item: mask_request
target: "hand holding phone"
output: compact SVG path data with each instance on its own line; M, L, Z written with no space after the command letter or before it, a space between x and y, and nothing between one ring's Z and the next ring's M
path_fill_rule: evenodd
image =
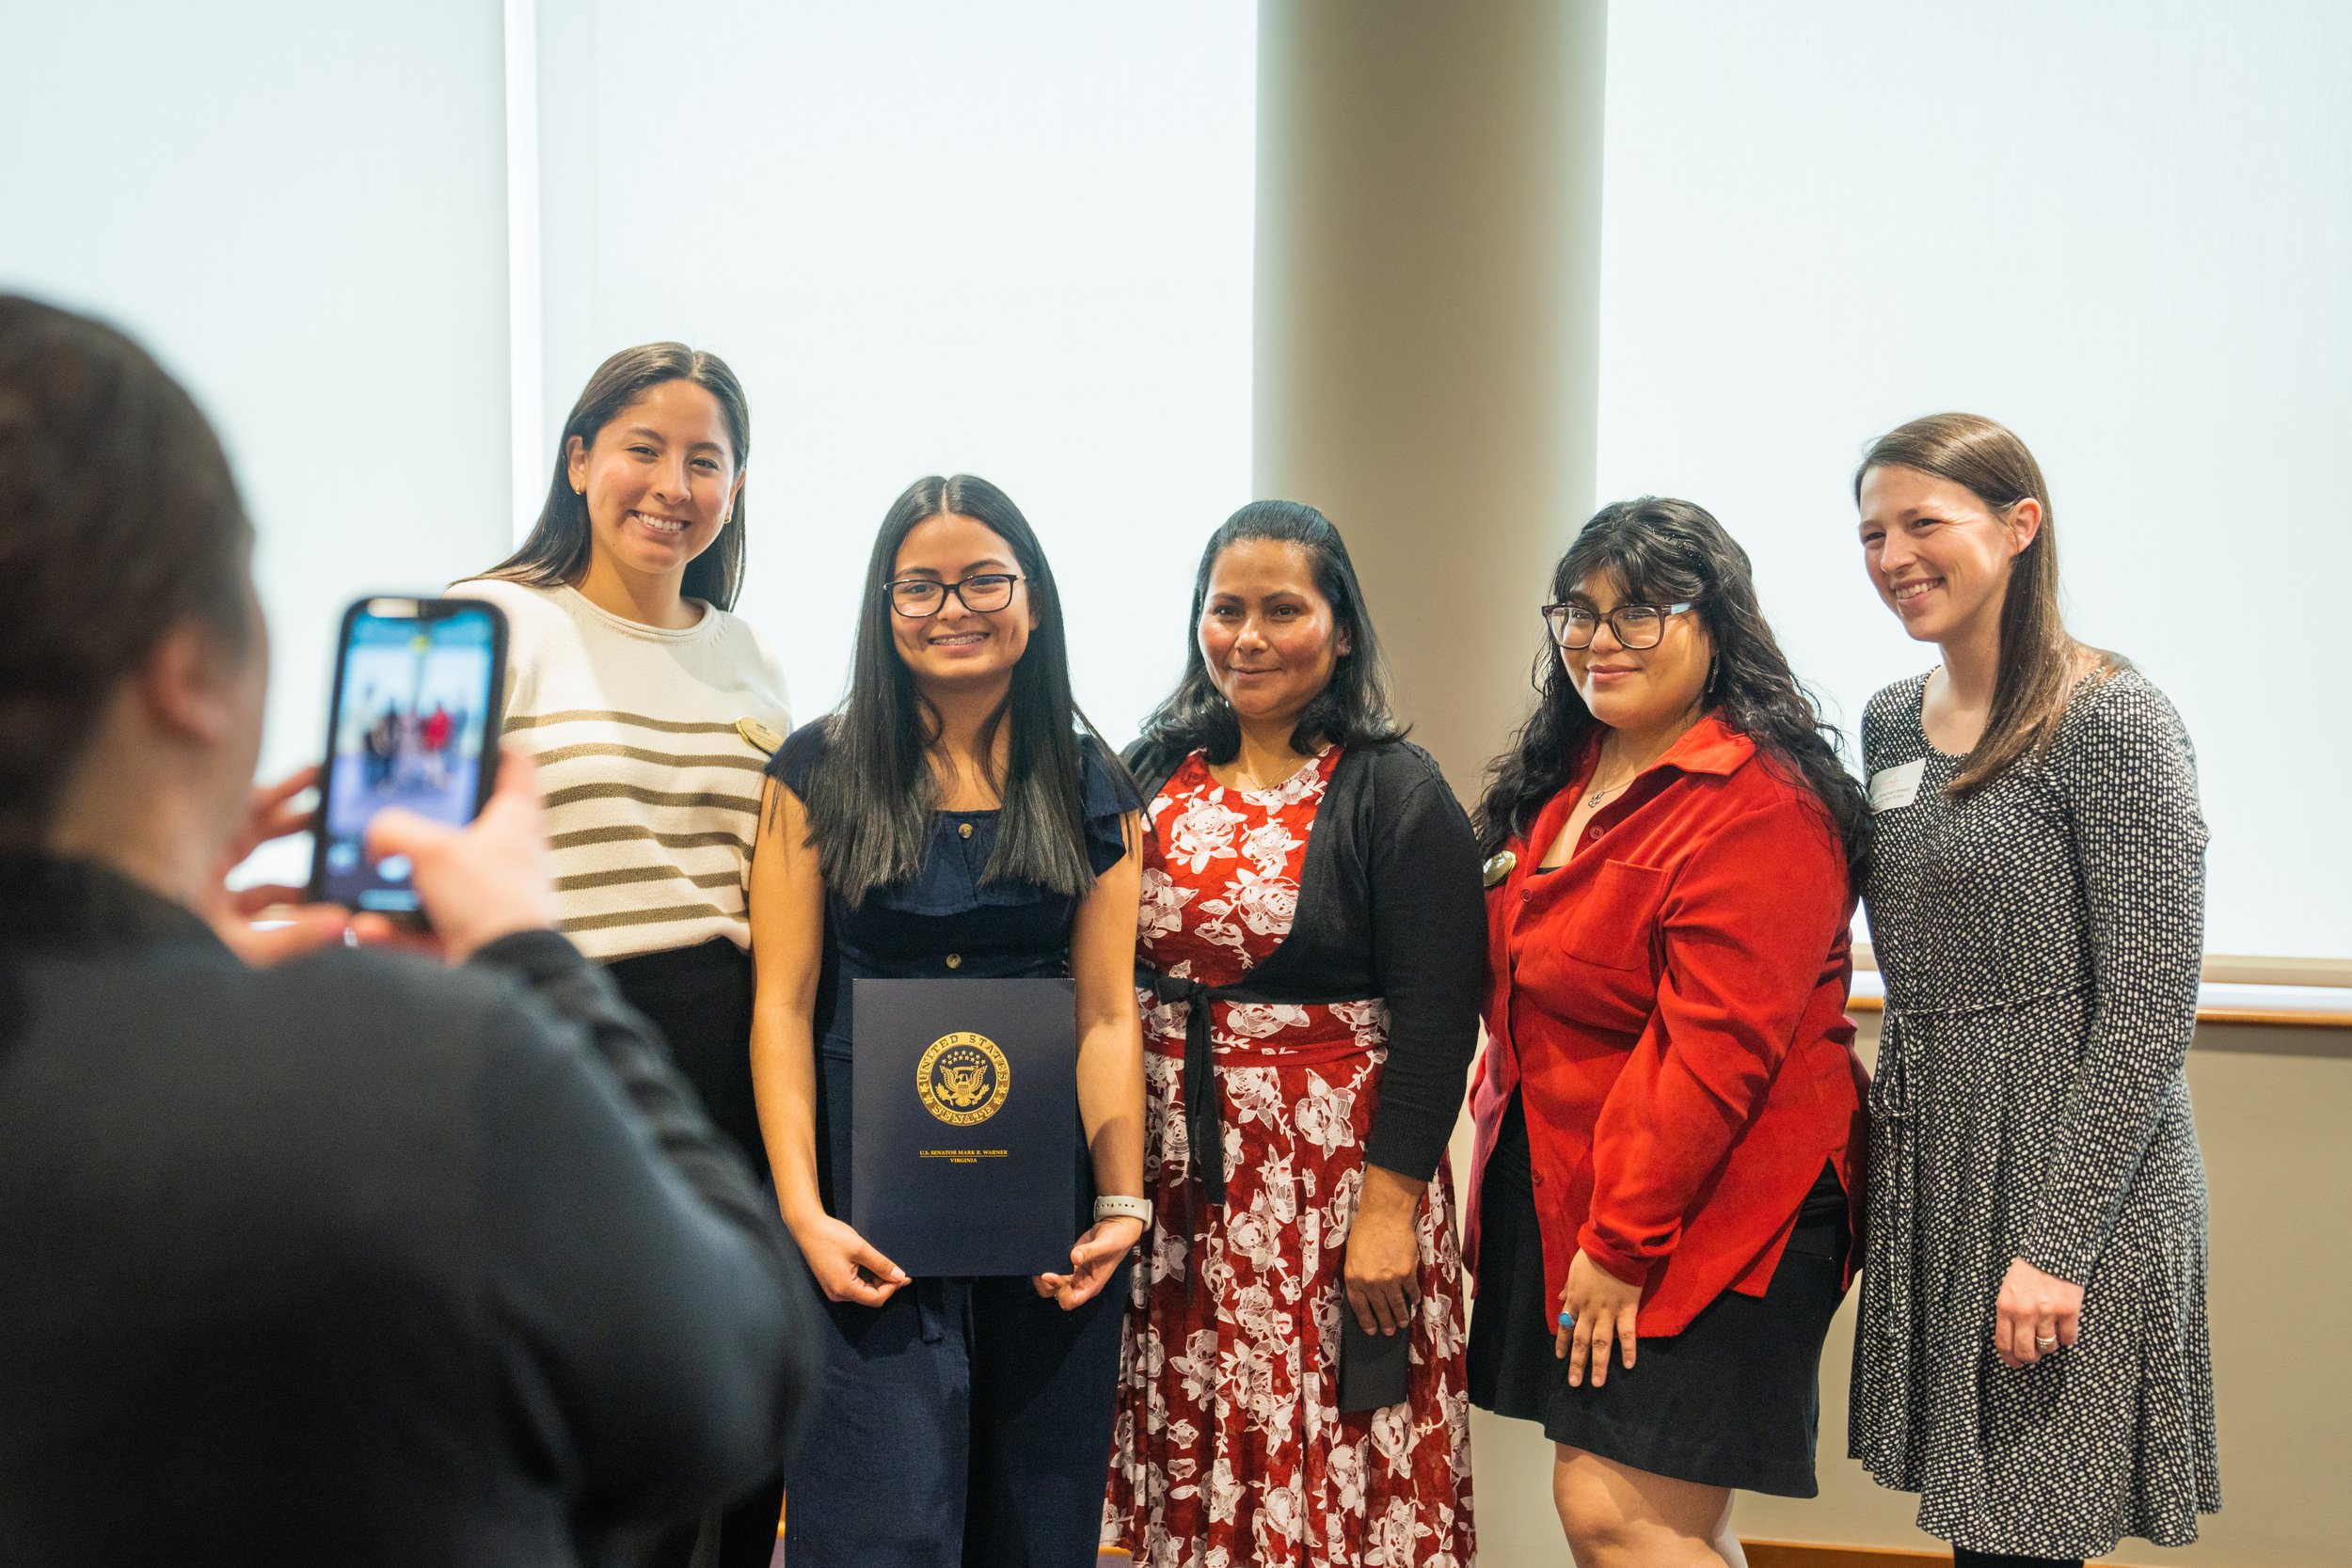
M477 600L376 596L349 606L341 629L310 893L310 898L421 927L423 917L408 858L400 853L370 857L365 840L378 812L396 807L455 829L473 820L494 789L506 638L506 620L495 606Z
M254 786L248 801L247 819L227 849L199 910L224 942L249 966L261 967L293 958L343 941L350 912L337 905L304 903L305 890L269 883L231 889L227 879L236 866L264 843L311 831L315 815L292 803L316 787L320 769L310 766L273 784Z
M455 828L404 808L389 808L373 819L366 835L366 852L373 860L399 854L411 863L410 880L432 925L433 936L409 939L436 946L453 962L461 961L485 944L516 932L551 928L555 924L554 895L535 763L526 752L505 752L490 800L469 827ZM362 938L380 941L390 933L368 928L375 917L360 916Z

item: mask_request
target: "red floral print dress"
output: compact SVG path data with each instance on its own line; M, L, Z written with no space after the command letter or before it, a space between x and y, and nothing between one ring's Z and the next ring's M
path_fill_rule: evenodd
M1378 1000L1311 1006L1214 1002L1213 1041L1225 1138L1226 1203L1210 1209L1188 1183L1188 1135L1182 1086L1186 1004L1160 1004L1146 991L1147 1191L1157 1211L1132 1277L1103 1542L1154 1568L1470 1568L1474 1560L1461 1274L1450 1171L1441 1162L1419 1212L1419 1289L1407 1400L1380 1411L1343 1417L1336 1407L1344 1243L1356 1208L1387 1037L1387 1006ZM1230 985L1275 950L1293 924L1309 832L1341 752L1333 747L1274 790L1221 787L1196 752L1148 806L1139 950L1163 974Z

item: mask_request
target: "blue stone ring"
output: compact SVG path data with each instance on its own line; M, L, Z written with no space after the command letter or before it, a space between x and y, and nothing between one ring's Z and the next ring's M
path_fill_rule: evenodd
M1561 1329L1573 1330L1575 1320L1573 1314L1563 1308L1558 1317L1558 1323Z

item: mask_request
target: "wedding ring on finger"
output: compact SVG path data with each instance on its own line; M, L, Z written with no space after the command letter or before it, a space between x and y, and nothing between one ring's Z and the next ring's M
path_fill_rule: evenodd
M2046 1351L2058 1348L2061 1340L2056 1336L2037 1336L2034 1340L2038 1349Z

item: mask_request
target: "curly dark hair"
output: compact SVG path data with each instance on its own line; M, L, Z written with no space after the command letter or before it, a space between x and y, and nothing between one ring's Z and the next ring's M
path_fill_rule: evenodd
M1764 762L1812 795L1843 845L1851 886L1860 887L1870 846L1872 823L1866 792L1844 763L1841 736L1820 719L1816 699L1792 673L1758 607L1749 557L1708 511L1684 499L1647 497L1605 506L1586 524L1554 569L1550 599L1558 603L1599 572L1614 574L1627 598L1660 603L1692 601L1710 637L1715 650L1708 700L1711 712L1755 743ZM1482 850L1490 854L1529 828L1545 803L1570 781L1601 726L1585 705L1548 636L1537 653L1534 673L1539 703L1506 751L1491 764L1476 819Z

